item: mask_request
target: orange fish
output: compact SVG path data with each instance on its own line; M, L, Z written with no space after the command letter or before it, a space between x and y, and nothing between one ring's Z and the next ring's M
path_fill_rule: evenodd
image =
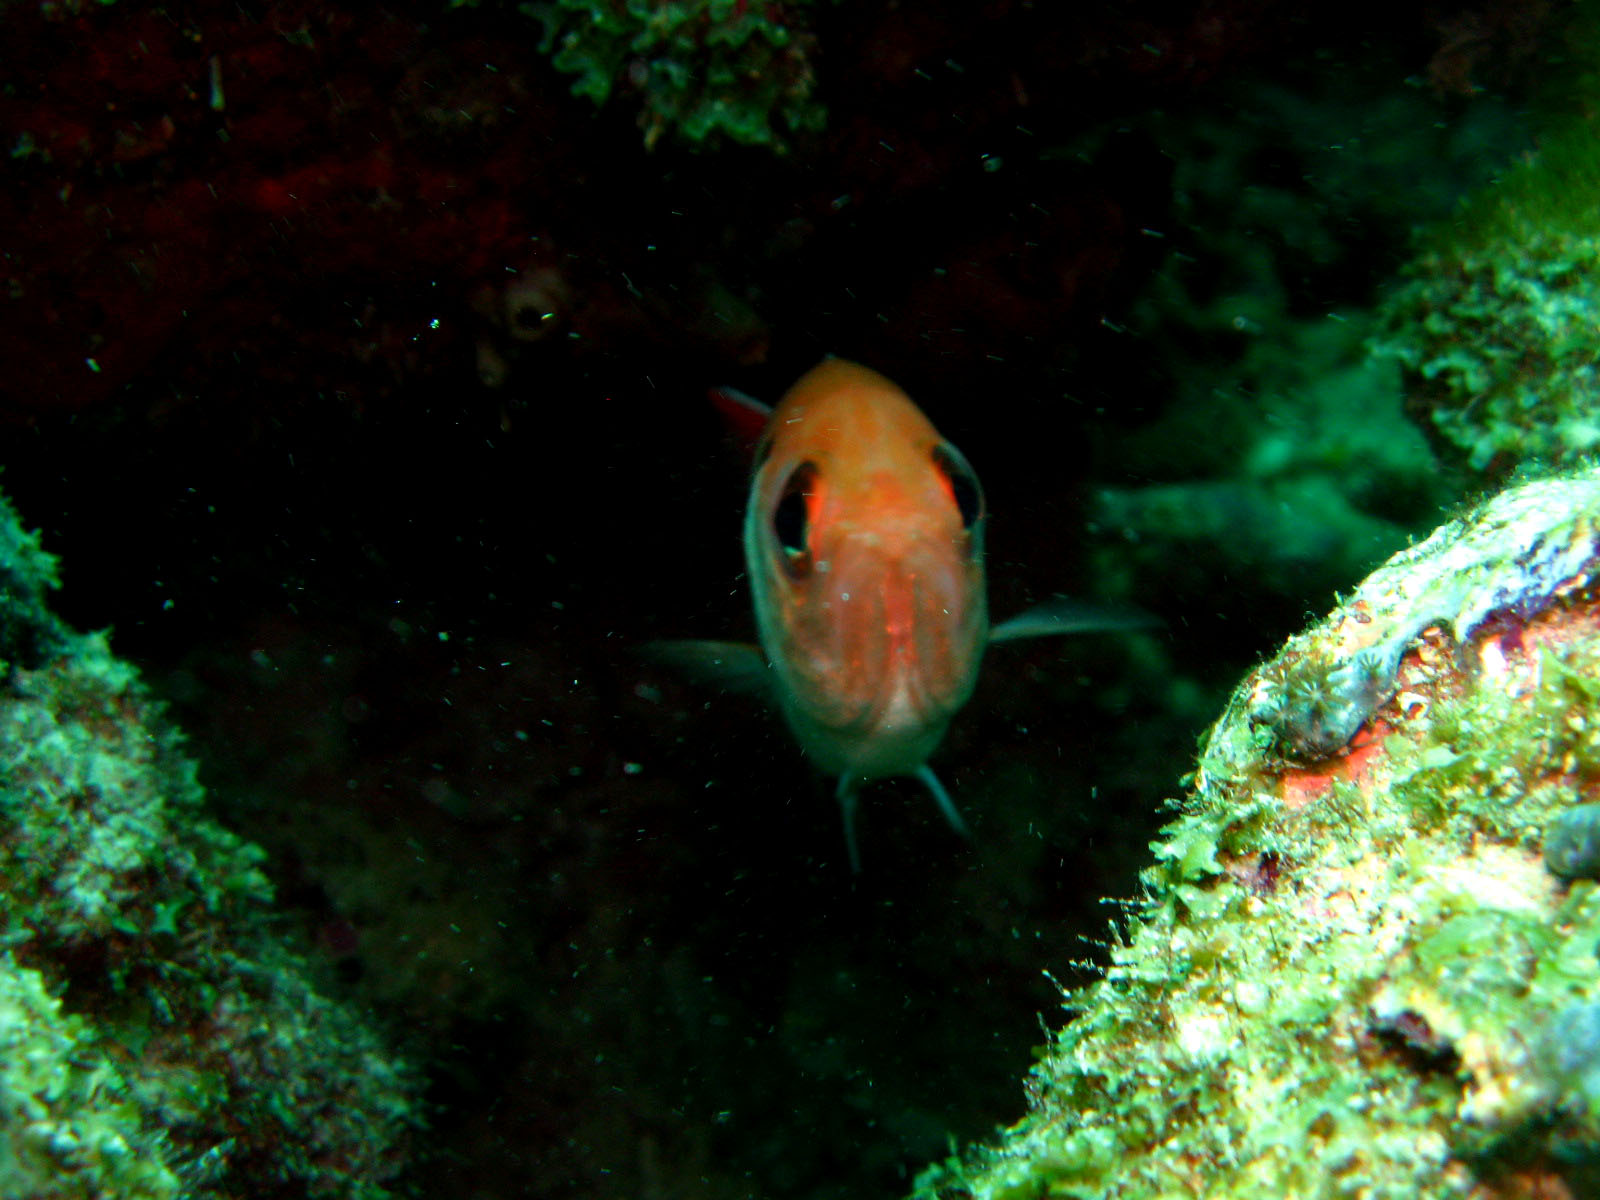
M897 385L867 367L831 357L804 375L772 410L728 388L712 393L724 410L762 421L744 526L744 550L761 647L719 642L662 643L656 654L740 690L763 690L776 702L805 753L835 777L851 869L860 870L854 819L860 786L872 780L909 775L924 783L952 828L966 837L966 824L928 763L953 716L972 695L985 648L991 642L1030 636L1148 626L1140 614L1111 614L1058 600L991 629L987 613L983 544L986 515L982 490L974 470Z

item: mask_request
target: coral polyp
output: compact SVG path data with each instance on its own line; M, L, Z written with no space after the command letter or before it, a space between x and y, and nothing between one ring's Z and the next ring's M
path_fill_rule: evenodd
M1307 762L1328 757L1341 751L1393 691L1394 664L1385 653L1369 649L1338 661L1325 661L1313 656L1294 658L1262 678L1252 702L1250 720L1269 729L1275 746L1288 757Z

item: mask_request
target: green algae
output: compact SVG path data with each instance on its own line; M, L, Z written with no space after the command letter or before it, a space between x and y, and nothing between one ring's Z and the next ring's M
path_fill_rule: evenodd
M0 1194L50 1200L91 1195L113 1195L131 1200L175 1200L185 1194L179 1176L166 1164L171 1152L163 1134L144 1123L130 1086L109 1048L96 1043L87 1021L65 1012L38 972L19 967L8 953L0 957L0 1148Z
M1390 561L1336 612L1246 679L1204 745L1193 789L1156 847L1138 916L1097 983L1066 996L1074 1015L1029 1077L1031 1113L993 1144L931 1169L917 1182L919 1197L1489 1197L1512 1174L1586 1192L1600 1156L1600 1020L1587 1008L1600 1000L1600 891L1590 879L1564 885L1542 862L1543 832L1562 814L1600 793L1594 758L1600 736L1600 632L1587 588L1597 569L1592 514L1600 509L1600 472L1511 491ZM1307 660L1332 670L1374 646L1401 645L1392 682L1352 750L1289 757L1264 723L1276 679Z
M1381 325L1372 343L1378 357L1398 363L1405 374L1409 409L1444 459L1501 481L1527 463L1549 468L1577 465L1600 449L1600 421L1594 416L1600 395L1593 330L1600 303L1595 267L1600 261L1600 154L1595 101L1600 98L1600 19L1591 6L1576 5L1566 17L1565 39L1543 90L1540 145L1465 200L1451 218L1433 227L1382 308Z
M70 642L69 631L49 612L48 594L59 585L57 560L42 549L37 531L27 531L7 498L0 494L0 664L12 661L31 666L51 654L62 652Z
M275 935L263 853L209 819L194 763L133 669L112 656L106 637L68 632L43 607L56 565L0 501L0 628L14 633L0 686L0 1195L49 1198L302 1195L383 1200L405 1160L419 1117L416 1077L363 1018L313 985L307 965Z
M812 0L794 0L781 6L756 0L526 0L518 9L543 27L542 50L557 70L574 77L572 92L602 106L623 93L636 106L646 148L653 148L664 135L692 149L714 149L730 143L787 151L794 137L823 129L827 111L814 96L815 79L810 60L816 40L804 20ZM458 6L476 0L452 0Z

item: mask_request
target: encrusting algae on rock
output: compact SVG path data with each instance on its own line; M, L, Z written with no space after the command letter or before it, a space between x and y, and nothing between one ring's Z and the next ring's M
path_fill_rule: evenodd
M1600 256L1600 210L1593 201L1600 178L1600 68L1600 11L1590 4L1567 5L1556 22L1565 29L1531 108L1540 131L1537 143L1430 232L1381 307L1380 330L1372 343L1377 357L1398 363L1406 380L1407 408L1442 461L1500 481L1528 463L1563 469L1581 465L1600 450L1600 381L1593 364L1594 322L1600 287L1594 264Z
M112 656L103 635L78 635L51 616L44 602L56 579L54 564L0 496L0 1197L34 1200L207 1200L238 1196L384 1199L406 1163L420 1118L420 1080L355 1010L317 991L305 962L282 944L272 925L272 887L261 869L264 853L209 819L192 759L133 669Z
M996 1143L926 1171L918 1197L1318 1198L1584 1198L1600 1195L1600 870L1590 808L1600 797L1600 468L1512 488L1388 561L1331 615L1246 678L1205 743L1191 793L1158 844L1138 916L1099 982L1067 997L1075 1014L1028 1078L1031 1112Z

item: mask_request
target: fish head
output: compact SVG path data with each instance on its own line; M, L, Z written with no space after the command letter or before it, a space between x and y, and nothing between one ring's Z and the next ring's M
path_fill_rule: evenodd
M800 378L774 410L758 448L743 537L761 644L773 668L780 703L801 744L823 769L864 779L917 773L939 742L952 715L971 695L988 633L983 556L984 500L974 470L897 385L863 366L831 358Z

